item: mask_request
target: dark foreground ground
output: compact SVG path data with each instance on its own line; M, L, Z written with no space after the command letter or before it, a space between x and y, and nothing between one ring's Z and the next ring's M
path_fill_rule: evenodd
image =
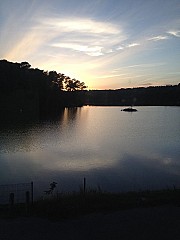
M104 213L96 213L78 217L73 219L59 220L55 222L48 220L34 217L7 219L0 219L0 240L57 240L91 240L98 240L102 239L115 240L119 239L126 240L135 240L133 239L142 240L180 240L180 207L168 205L163 205L165 206L142 208L138 208L127 210L122 210L114 212Z

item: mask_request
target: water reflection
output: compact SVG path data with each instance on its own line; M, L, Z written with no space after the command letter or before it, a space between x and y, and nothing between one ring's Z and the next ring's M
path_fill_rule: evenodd
M74 107L70 108L65 108L64 110L63 119L63 123L66 124L67 124L72 121L75 121L77 116L80 115L81 109L82 108L77 107Z
M65 191L72 190L77 190L82 181L83 177L87 178L88 185L93 186L99 185L105 190L114 191L118 191L159 188L171 187L175 185L180 187L180 163L179 159L180 153L180 137L178 133L180 129L179 122L180 113L178 108L162 108L139 108L138 114L125 114L117 107L85 107L81 108L74 108L64 109L56 121L49 120L37 123L1 128L0 133L0 180L2 184L32 181L37 182L39 192L52 181L59 182L59 187Z

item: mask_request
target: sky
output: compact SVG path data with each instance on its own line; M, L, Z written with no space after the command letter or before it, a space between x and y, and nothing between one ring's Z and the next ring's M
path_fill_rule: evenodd
M50 71L53 70L84 82L88 87L88 89L112 89L155 86L160 85L177 85L180 81L180 0L67 0L0 0L0 59L5 59L14 62L21 62L26 61L30 63L32 67Z

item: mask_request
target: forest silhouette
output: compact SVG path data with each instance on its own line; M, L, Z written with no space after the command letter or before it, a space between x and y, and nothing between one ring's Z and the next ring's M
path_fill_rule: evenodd
M41 119L49 117L58 114L59 110L65 107L82 106L84 102L83 95L79 93L86 88L85 83L75 79L76 78L71 78L55 71L47 71L41 70L37 68L31 68L31 65L27 62L15 63L9 62L6 60L0 60L0 70L1 74L0 83L0 99L1 118L5 119L8 118L12 119L13 118L25 120L28 119Z
M12 120L14 119L19 120L36 120L58 116L59 112L65 107L76 107L85 105L116 106L143 106L141 105L148 106L180 106L180 84L176 85L149 87L129 88L125 89L105 90L93 90L87 91L87 87L85 83L55 71L46 71L36 68L32 68L28 62L15 63L4 60L0 60L0 107L1 113L0 122L7 119Z

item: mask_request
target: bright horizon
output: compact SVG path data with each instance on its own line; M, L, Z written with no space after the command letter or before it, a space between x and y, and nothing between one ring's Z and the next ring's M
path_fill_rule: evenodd
M146 86L166 85L170 84L175 85L180 82L180 0L150 0L146 1L142 0L94 0L90 1L84 0L53 0L49 1L45 0L0 0L0 59L7 59L8 61L17 62L28 61L32 67L50 71L54 70L81 81L85 82L89 89L113 89Z

